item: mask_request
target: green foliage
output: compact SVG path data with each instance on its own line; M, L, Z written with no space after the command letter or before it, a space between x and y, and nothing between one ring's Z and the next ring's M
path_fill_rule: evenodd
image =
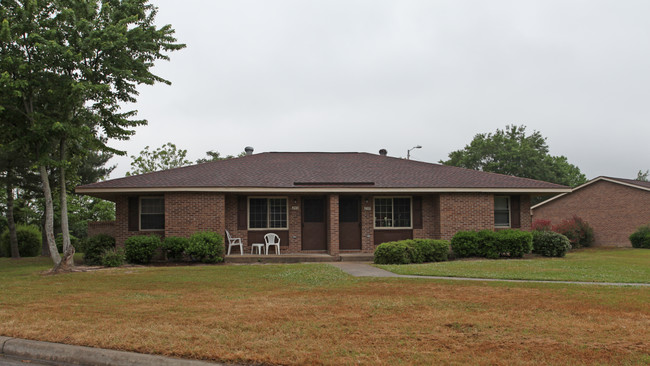
M93 266L102 265L102 256L104 252L108 249L115 250L115 240L112 236L104 234L97 234L99 235L91 236L86 239L85 249L83 259L85 264Z
M127 238L125 242L125 258L127 262L135 264L146 264L150 263L156 250L161 247L161 241L159 236L155 235L138 235Z
M206 158L201 158L196 160L197 164L215 161L230 159L244 156L247 154L244 152L242 152L236 156L230 155L224 157L217 151L211 150L206 152Z
M404 241L397 241L395 242L388 242L380 244L375 250L374 255L374 263L379 264L408 264L412 262L413 257L417 257L418 256L411 253L415 250Z
M567 251L571 249L571 245L569 239L565 236L556 232L540 230L536 230L532 232L533 238L533 253L539 254L548 257L563 257L566 255Z
M503 130L498 129L495 133L483 133L475 135L473 141L463 149L451 152L447 161L439 161L443 164L496 173L541 180L574 187L586 182L586 178L577 166L570 164L565 156L553 156L549 154L549 149L545 139L538 130L529 135L525 133L526 126L509 125Z
M645 172L641 170L639 170L637 174L636 180L641 181L649 181L650 170L646 170Z
M59 253L63 253L63 238L62 233L60 233L56 235L55 240L56 245ZM70 234L70 239L71 245L75 248L75 252L77 252L81 253L79 244L80 240L76 237Z
M374 263L379 264L401 264L418 263L440 261L447 261L449 250L449 242L444 240L422 239L409 239L405 240L382 243L376 249L374 255Z
M19 256L24 257L34 257L40 255L41 251L42 238L40 229L34 225L16 225L16 232L18 243ZM8 230L5 230L0 238L0 257L11 257L11 251Z
M521 258L523 255L531 252L533 248L533 236L530 232L511 229L496 231L496 238L499 243L500 253L501 256L508 256L512 258Z
M459 257L468 257L473 256L484 257L492 259L503 257L519 258L532 251L532 234L524 231L509 229L495 231L490 230L472 231L462 231L457 233L451 240L451 246L455 254Z
M650 249L650 225L645 225L638 228L637 231L630 235L629 239L631 243L634 248L645 248Z
M573 249L590 246L594 240L594 234L593 229L586 221L575 215L572 218L563 220L561 223L553 227L553 231L560 233L567 237L571 243Z
M217 233L208 231L204 232L199 232L194 234L189 238L189 242L186 253L192 257L192 259L207 263L218 263L223 261L225 249L223 237Z
M102 253L101 260L101 264L106 267L118 267L123 265L125 261L125 255L124 250L120 249L107 249Z
M161 246L166 253L168 259L175 260L180 260L183 254L186 250L189 244L189 239L182 237L169 236L164 239Z
M465 257L480 256L479 246L480 242L477 232L471 231L459 231L452 237L451 242L451 247L453 252L455 256L460 258Z
M176 145L170 142L169 142L153 151L149 151L149 146L147 146L136 156L131 156L131 171L126 174L127 176L163 170L179 167L191 164L193 163L186 159L187 150L177 149Z
M412 247L417 248L422 255L423 262L433 262L444 261L448 260L449 249L450 245L449 241L444 240L424 239L413 239L405 241Z

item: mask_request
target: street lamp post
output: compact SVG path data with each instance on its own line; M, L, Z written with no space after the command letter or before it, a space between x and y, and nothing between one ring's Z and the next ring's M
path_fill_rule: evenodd
M410 151L415 149L419 149L423 147L420 145L418 145L408 150L407 151L407 160L410 160Z

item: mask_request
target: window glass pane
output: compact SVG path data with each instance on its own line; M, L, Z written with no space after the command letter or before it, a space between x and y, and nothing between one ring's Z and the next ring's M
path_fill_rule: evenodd
M141 230L164 230L164 214L143 214L141 217Z
M509 197L501 196L497 196L494 200L494 210L495 226L510 226Z
M144 197L140 199L140 230L164 230L164 223L165 219L164 212L164 197Z
M410 198L394 198L393 200L395 220L394 227L411 227L411 202Z
M287 228L287 201L283 198L278 199L268 199L270 211L269 228Z
M392 198L375 198L375 227L393 227L393 217Z
M141 214L164 214L164 198L159 197L155 198L141 198Z
M267 228L267 200L263 198L251 198L249 202L249 228Z

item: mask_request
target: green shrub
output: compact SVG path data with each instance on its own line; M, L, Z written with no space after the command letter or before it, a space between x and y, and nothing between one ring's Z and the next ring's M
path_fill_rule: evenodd
M482 230L477 233L479 243L478 254L483 257L494 259L499 258L504 252L503 244L499 239L499 234L491 230Z
M56 245L59 253L63 253L63 237L62 233L60 233L56 235L55 240ZM79 244L80 240L71 234L70 235L70 239L71 245L75 248L75 252L77 252L81 253Z
M125 252L120 248L115 249L107 249L102 253L101 260L101 264L106 267L118 267L123 265L125 260Z
M571 249L571 245L569 240L565 235L550 231L532 231L533 239L533 251L534 253L549 257L564 257L567 251Z
M560 233L567 237L570 241L573 249L590 246L593 242L594 238L593 228L586 222L579 217L575 215L572 218L563 220L559 225L553 227L553 231Z
M16 232L18 244L18 249L20 257L34 257L40 255L42 248L42 238L40 229L34 225L16 225ZM5 230L0 238L0 256L11 257L11 249L8 229Z
M149 264L155 252L161 245L160 237L156 235L137 235L128 238L125 242L125 258L127 262L137 264Z
M189 239L182 237L169 236L164 239L161 246L166 253L168 259L175 260L181 260L182 256L189 244Z
M223 238L220 234L208 231L204 232L199 232L192 235L189 239L189 243L187 247L186 252L193 260L197 260L206 263L215 263L222 262L223 260L225 248Z
M646 225L638 228L637 231L630 235L629 239L631 243L634 248L645 248L650 249L650 225Z
M496 239L499 244L500 255L503 256L507 255L512 258L521 258L523 255L531 252L533 248L533 236L530 232L511 229L507 229L496 232Z
M105 234L99 234L87 238L86 241L84 254L83 258L86 265L102 265L102 255L106 249L115 249L115 240L112 236Z
M380 244L376 249L374 253L374 263L379 264L407 264L411 263L413 256L411 252L415 250L404 241L396 241L394 242L388 242Z
M478 233L473 231L459 231L452 237L451 242L451 247L453 252L455 256L460 258L465 257L478 256L480 255L479 248L479 240Z
M431 262L444 261L448 260L449 248L449 242L445 240L423 239L413 239L407 241L409 245L418 249L421 254L423 262Z

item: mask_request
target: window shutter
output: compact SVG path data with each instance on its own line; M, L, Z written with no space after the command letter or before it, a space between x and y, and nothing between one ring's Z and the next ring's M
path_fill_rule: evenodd
M247 223L247 197L245 196L238 196L237 222L237 226L238 230L246 230L248 226Z
M413 208L412 206L413 218L413 228L416 229L422 229L423 227L422 212L422 196L415 196L412 198L412 202Z
M128 197L128 231L139 231L139 197Z
M518 196L512 196L510 197L511 207L510 206L511 211L510 216L511 214L511 227L514 228L519 228L521 227L520 218L520 196L516 195Z

